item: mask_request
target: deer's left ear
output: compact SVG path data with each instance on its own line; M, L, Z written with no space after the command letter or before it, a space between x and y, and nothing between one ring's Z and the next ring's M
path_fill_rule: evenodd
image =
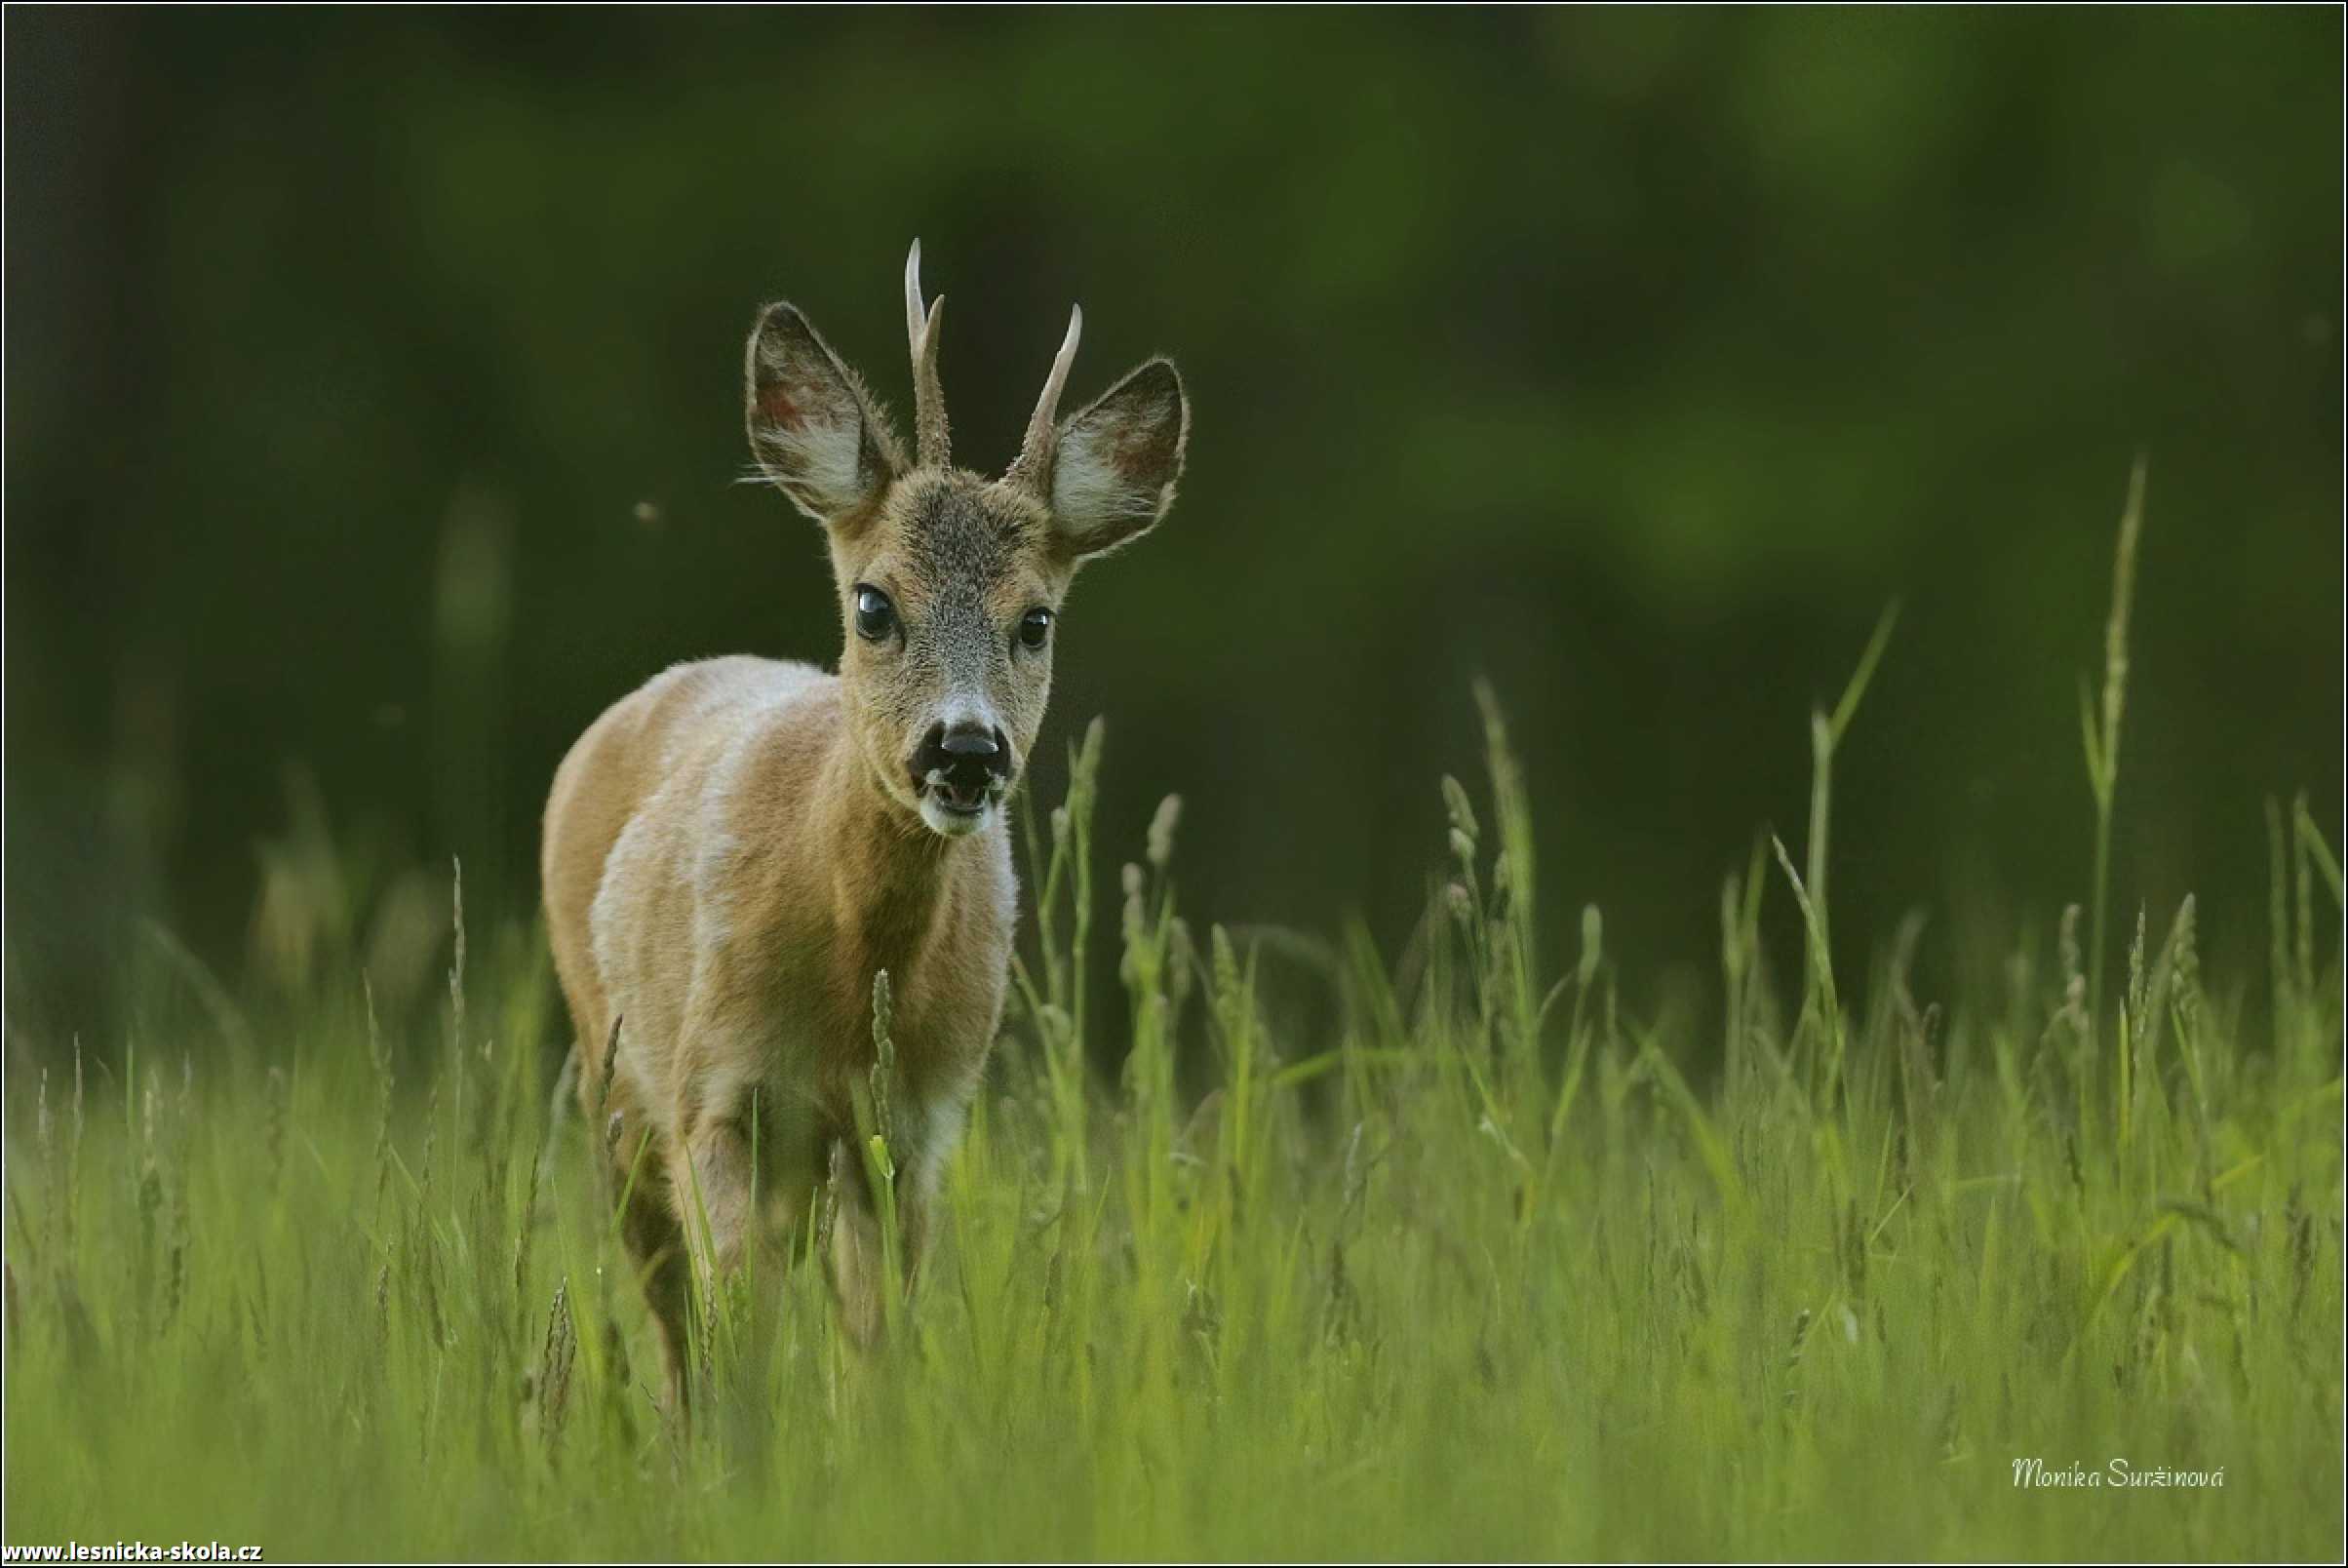
M1048 501L1056 529L1070 554L1081 558L1116 548L1152 528L1170 507L1183 465L1191 415L1182 382L1172 363L1160 357L1143 365L1060 427L1054 446Z
M878 501L904 465L890 429L853 372L830 350L799 309L779 302L763 309L746 344L746 425L752 451L763 472L806 514L830 527L848 524Z

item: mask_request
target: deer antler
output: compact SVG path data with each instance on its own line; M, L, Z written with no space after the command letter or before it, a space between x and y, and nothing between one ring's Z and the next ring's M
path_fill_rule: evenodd
M918 237L912 244L905 269L905 303L914 379L917 460L921 467L944 467L950 465L950 433L936 359L944 297L941 294L924 311L919 273L920 247Z
M1055 441L1057 410L1080 338L1082 322L1081 305L1074 305L1065 338L1055 358L1026 432L1021 452L1005 476L1007 480L1026 483L1033 489L1048 485L1048 470Z

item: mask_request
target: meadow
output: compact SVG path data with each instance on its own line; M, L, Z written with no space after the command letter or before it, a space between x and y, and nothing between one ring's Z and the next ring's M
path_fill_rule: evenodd
M452 878L445 999L418 1019L381 1019L356 944L317 915L330 981L298 1007L254 1002L157 935L183 1022L112 1043L13 1040L8 1090L5 1491L8 1544L215 1541L288 1557L2328 1557L2342 1550L2341 877L2336 847L2306 804L2273 804L2266 973L2205 971L2195 906L2148 910L2103 883L2123 770L2129 607L2139 508L2123 525L2102 674L2080 705L2097 879L2044 941L2016 937L2000 984L1942 999L1914 994L1921 920L1881 934L1867 974L1835 970L1830 882L1865 861L1832 840L1835 755L1897 634L1888 615L1837 705L1812 719L1813 807L1801 834L1764 837L1719 888L1718 1014L1630 1006L1599 908L1557 910L1540 898L1532 799L1488 692L1484 775L1427 783L1430 910L1406 947L1193 922L1183 914L1177 802L1137 845L1096 843L1090 803L1108 746L1097 721L1074 746L1066 799L1028 802L1023 952L995 1069L944 1188L945 1236L876 1353L847 1348L809 1250L824 1216L697 1304L692 1430L663 1420L649 1332L576 1111L550 1116L562 1025L540 939L521 927L467 934ZM886 1075L877 1073L871 1166L888 1178ZM1318 1010L1273 1005L1272 970L1308 976Z

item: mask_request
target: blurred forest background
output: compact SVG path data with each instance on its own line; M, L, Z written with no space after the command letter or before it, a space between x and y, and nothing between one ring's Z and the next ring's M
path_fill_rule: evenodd
M1073 402L1155 349L1180 359L1196 412L1185 496L1157 536L1085 575L1068 609L1038 787L1056 800L1062 741L1109 715L1105 841L1121 855L1166 791L1187 800L1178 871L1194 913L1326 930L1351 911L1398 947L1443 851L1437 774L1477 775L1473 675L1496 683L1537 792L1550 940L1565 953L1575 903L1598 902L1638 1006L1702 997L1717 954L1718 882L1766 821L1799 842L1812 703L1834 697L1888 600L1905 613L1837 768L1837 945L1864 961L1910 906L1934 911L1937 963L1987 962L2088 890L2091 818L2075 713L2081 675L2099 668L2116 521L2137 451L2151 468L2114 872L2124 910L2199 890L2211 967L2264 952L2264 796L2307 788L2322 819L2341 809L2341 20L2315 9L2131 12L9 12L6 19L6 906L11 1025L110 1048L153 920L231 983L349 988L354 957L390 1005L430 995L446 959L448 857L460 853L477 931L533 912L536 817L561 752L601 708L672 660L736 649L829 661L841 636L815 529L740 475L739 344L762 300L795 299L900 412L908 404L898 268L919 234L930 289L952 296L943 373L964 463L1007 461L1074 299L1087 310Z

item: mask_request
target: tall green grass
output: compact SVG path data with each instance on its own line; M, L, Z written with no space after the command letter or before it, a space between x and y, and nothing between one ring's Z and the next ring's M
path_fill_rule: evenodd
M1337 1022L1309 1039L1271 1026L1267 939L1184 914L1173 800L1115 878L1115 937L1095 933L1097 722L1074 750L1068 797L1027 831L1031 921L998 1060L942 1191L943 1237L876 1354L845 1347L803 1223L798 1260L766 1254L695 1307L693 1431L663 1422L649 1334L579 1117L549 1117L553 996L536 944L505 931L489 960L467 959L459 901L447 1000L418 1039L379 1024L360 973L326 974L298 1005L254 1009L174 960L201 1011L98 1057L21 1041L8 1095L6 1495L9 1543L213 1540L327 1556L2336 1556L2342 1548L2341 871L2305 803L2271 810L2273 962L2263 985L2202 971L2195 905L2137 915L2124 982L2103 996L2101 940L2015 951L1998 994L1917 997L1914 924L1889 936L1863 988L1835 973L1828 934L1830 767L1892 631L1888 616L1833 713L1817 715L1808 843L1761 848L1721 889L1721 1016L1644 1018L1624 1001L1596 908L1558 941L1539 892L1530 797L1488 691L1482 789L1446 778L1428 800L1439 892L1407 952L1385 956L1358 926L1319 953ZM2124 534L2100 723L2089 721L2096 933L2103 927L2138 483ZM883 1191L893 1170L884 1069L864 1108L869 1167ZM1767 929L1799 930L1806 963L1787 1000L1765 954ZM2222 1485L2117 1487L2109 1464L2222 1475ZM1088 953L1114 939L1119 991L1087 995ZM2020 1460L2104 1487L2016 1485ZM889 1050L885 981L877 986L876 1057Z

